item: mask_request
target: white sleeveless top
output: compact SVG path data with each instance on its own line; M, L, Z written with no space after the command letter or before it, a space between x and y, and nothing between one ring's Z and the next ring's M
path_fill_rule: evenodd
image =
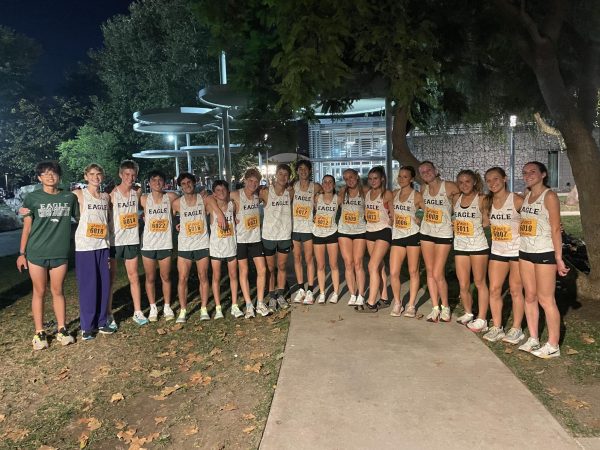
M514 206L514 194L510 193L501 208L496 209L493 205L493 201L491 206L490 213L491 234L492 240L491 253L495 255L506 257L518 257L520 245L520 238L519 231L521 216Z
M341 214L338 226L338 231L343 234L352 235L365 233L366 229L365 211L364 200L358 191L356 197L345 196L341 205Z
M306 233L311 233L313 228L313 216L314 186L314 182L310 182L307 192L300 189L300 183L299 181L294 184L293 209L293 232Z
M224 214L228 225L227 230L225 230L219 227L216 214L212 214L214 218L211 223L210 243L209 250L210 256L214 258L228 258L236 256L237 252L237 248L235 231L234 208L234 203L231 201L228 202L227 210Z
M423 219L421 223L420 230L421 234L434 237L443 238L449 238L453 237L452 213L452 205L446 194L445 181L441 179L441 184L439 192L435 196L429 195L429 186L426 185L423 192L423 202L425 209Z
M122 195L117 187L114 190L114 199L112 213L112 232L110 238L111 246L138 245L140 242L139 235L138 212L138 196L136 190L130 189L127 199Z
M148 194L146 198L146 203L144 211L144 218L145 224L143 232L142 250L169 250L173 248L172 237L172 224L171 203L168 195L164 192L159 203L154 202L152 194Z
M190 251L206 249L209 247L209 238L208 227L206 219L206 213L203 200L200 194L195 194L196 198L196 204L188 206L184 195L179 199L180 219L180 230L178 236L178 251Z
M276 241L285 240L290 240L292 233L292 215L290 194L287 188L281 196L276 195L274 187L270 185L268 195L268 201L264 207L264 215L262 231L262 238L268 240Z
M322 193L318 195L316 207L316 212L312 229L312 235L319 237L325 237L330 236L337 231L336 217L338 208L337 195L334 194L331 202L327 204L324 200L324 195Z
M465 207L460 206L463 196L461 193L454 207L454 218L453 222L454 230L454 250L463 251L476 251L485 250L489 248L482 225L483 216L479 207L479 196L476 195L469 206Z
M400 196L401 192L400 189L394 197L393 206L394 218L392 232L392 239L399 239L414 235L419 232L419 226L416 219L416 211L417 209L414 202L415 191L413 190L405 202L400 202Z
M555 250L552 240L551 229L549 221L549 213L544 204L545 197L549 189L546 189L538 198L535 202L529 204L530 191L526 196L521 209L520 236L520 251L528 253L541 253L552 252Z
M87 188L82 190L83 198L83 204L80 210L80 218L78 226L75 233L75 247L76 251L88 251L108 248L108 221L109 195L105 193L100 193L100 198L96 198L90 194Z
M243 189L239 189L240 209L237 214L239 221L236 225L236 238L238 243L256 243L261 241L260 218L259 199L257 194L253 194L252 199L248 199Z
M381 193L373 200L370 199L371 190L369 190L365 196L365 208L366 230L368 232L375 232L391 227L388 212L385 208L383 198Z

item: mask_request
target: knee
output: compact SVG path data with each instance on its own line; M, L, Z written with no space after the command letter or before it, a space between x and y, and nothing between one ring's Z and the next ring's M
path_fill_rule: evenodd
M178 277L178 282L181 284L186 284L189 278L189 276L180 273Z
M519 298L523 296L523 292L522 287L511 287L510 289L510 293L511 297L513 300L517 298Z
M161 281L164 283L168 283L170 282L170 278L169 274L160 274Z
M337 261L333 262L330 261L329 266L331 271L338 271L338 265Z
M256 268L257 276L260 277L265 277L266 275L266 268L265 266L261 266Z
M409 275L411 279L418 278L419 276L419 270L416 268L409 268Z
M381 264L377 263L378 264L370 262L369 261L368 268L369 273L374 274L372 273L379 274L380 272L380 265Z
M360 272L364 271L363 263L362 260L360 261L354 261L354 268L355 272Z
M537 295L533 294L526 294L524 299L527 304L533 304L537 303L538 299L537 300Z
M201 272L199 275L199 282L202 284L208 283L208 277L206 272Z
M490 297L495 297L493 298L501 297L502 291L501 286L494 285L490 285L489 291L490 293Z
M320 272L325 271L325 268L326 266L324 262L317 262L317 264L316 266L318 271Z
M58 287L51 287L50 290L53 297L62 296L63 294L63 290L62 286Z

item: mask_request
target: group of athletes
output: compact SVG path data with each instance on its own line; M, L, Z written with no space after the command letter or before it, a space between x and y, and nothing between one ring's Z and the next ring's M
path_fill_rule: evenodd
M230 193L227 181L215 181L212 195L198 194L194 174L181 173L176 181L183 195L164 191L165 175L159 171L149 173L149 193L141 195L135 185L139 166L129 159L120 163L120 182L109 195L100 191L105 172L97 163L85 168L86 188L70 193L59 189L61 169L55 162L41 162L35 170L43 188L28 195L24 202L24 225L17 268L28 268L33 286L34 350L49 347L43 324L43 300L49 279L58 329L56 339L65 346L75 341L65 326L65 301L62 288L67 271L71 216L79 219L75 237L75 262L79 293L82 339L93 339L97 333L112 334L118 329L112 313L112 287L117 269L116 260L124 260L134 307L133 321L141 326L158 320L155 288L157 263L162 287L164 320L187 321L188 278L195 262L201 303L200 320L211 320L207 308L210 291L208 268L212 268L212 293L215 304L214 319L222 319L221 294L221 265L227 264L231 297L231 314L234 318L264 316L290 305L286 295L286 269L289 253L293 252L296 283L290 290L292 303L338 303L340 290L338 251L343 258L350 305L359 313L374 313L391 305L391 316L416 317L416 301L419 288L419 260L422 253L427 275L427 285L433 306L427 322L451 321L445 268L450 249L454 249L456 270L464 312L457 321L490 341L518 344L526 338L521 326L525 317L529 336L519 349L545 359L559 356L560 318L555 299L556 274L563 276L569 271L562 259L559 199L547 185L548 171L542 163L534 161L523 166L526 197L508 191L504 169L495 166L484 173L489 193L484 195L482 178L472 170L461 170L455 182L443 180L432 162L426 160L417 167L423 185L420 192L414 189L415 169L407 165L398 171L398 190L388 191L385 170L379 165L368 173L368 186L362 186L359 173L350 167L343 172L344 186L336 193L336 179L326 174L320 183L311 181L312 163L303 159L296 164L297 181L290 185L290 166L278 165L274 181L269 187L260 188L261 173L253 167L245 172L243 189ZM172 308L171 269L174 228L177 232L177 259L179 312L176 319ZM502 321L502 287L508 275L512 304L512 327L505 333ZM405 259L409 269L409 299L405 309L400 298L400 271ZM147 317L142 310L138 262L140 252L145 273L145 288L150 307ZM548 341L542 347L538 335L539 305L545 313ZM256 270L256 305L251 296L248 266L251 258ZM333 292L326 297L326 263L330 269ZM477 290L477 317L473 311L471 275ZM238 304L238 286L245 302L244 312ZM491 226L491 250L483 228ZM364 259L368 253L368 298ZM389 277L383 261L389 250ZM143 230L141 234L138 211L143 210ZM387 299L388 277L394 298ZM488 328L488 308L492 314ZM422 221L416 214L423 209Z

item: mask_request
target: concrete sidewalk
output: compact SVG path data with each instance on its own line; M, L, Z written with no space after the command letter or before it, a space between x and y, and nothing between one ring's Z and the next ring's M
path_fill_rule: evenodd
M523 449L582 449L584 445L575 441L503 363L468 329L455 323L430 324L424 319L392 318L387 308L376 314L359 314L346 305L346 296L336 305L294 306L285 354L274 398L260 448L264 450L278 449L452 449L456 448ZM427 312L431 306L427 302L420 311Z

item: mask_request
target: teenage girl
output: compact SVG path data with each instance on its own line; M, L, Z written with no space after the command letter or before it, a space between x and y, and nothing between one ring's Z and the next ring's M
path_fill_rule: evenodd
M350 295L348 305L352 306L356 305L360 306L364 305L365 285L366 279L363 260L366 249L366 239L365 202L363 189L360 183L359 173L354 169L348 168L342 173L346 185L338 195L338 203L341 209L341 213L338 226L338 241L345 267L345 279Z
M319 193L315 195L315 213L312 231L315 255L317 263L317 275L320 293L318 299L319 304L326 304L325 287L325 266L326 262L325 253L326 249L329 259L329 264L333 287L333 293L329 299L329 303L337 303L339 290L338 246L336 216L338 208L338 199L335 192L335 180L333 176L329 175L324 175L322 182L323 193Z
M379 309L389 306L390 302L384 298L387 294L387 277L385 273L384 258L390 246L392 236L391 227L390 211L393 201L393 192L386 189L387 179L384 168L380 166L376 166L369 171L368 178L370 189L365 196L365 212L367 249L370 258L368 263L369 277L369 298L363 307L354 307L359 312L375 313ZM377 295L381 293L381 301L377 301Z
M560 356L559 342L560 334L560 316L555 299L556 273L565 277L569 270L562 259L562 242L560 226L560 209L558 197L547 185L548 173L546 165L534 160L523 167L523 178L528 191L521 209L519 268L525 291L525 311L530 337L519 349L533 354L541 358L551 358ZM543 308L548 329L548 341L540 348L538 331L539 305Z
M423 198L424 214L420 229L421 249L427 273L427 284L433 307L431 312L427 317L427 321L432 322L449 322L451 318L451 313L448 300L448 287L445 277L445 266L453 241L453 231L451 218L452 208L451 198L459 192L455 183L442 180L433 163L429 161L423 161L419 166L419 173L425 185L423 191ZM442 304L440 310L440 299Z
M391 315L398 318L403 310L400 294L401 285L400 278L400 271L405 258L407 257L410 281L409 300L405 313L405 317L416 317L415 302L420 283L419 274L420 241L419 232L419 222L415 214L417 210L423 208L422 195L413 189L413 183L416 173L412 166L405 166L400 169L398 175L398 183L400 188L393 193L393 219L392 238L390 254L390 275L394 301Z
M457 183L460 193L455 196L454 211L454 239L455 265L460 291L460 296L465 312L457 321L475 332L487 331L487 313L489 302L489 292L486 281L489 247L483 228L488 225L488 218L482 214L484 197L481 193L483 189L483 184L480 175L471 170L461 170L457 177ZM470 288L471 284L471 272L478 294L478 316L475 320L472 312L473 300Z
M493 324L483 338L491 342L495 342L500 340L513 344L518 344L524 337L521 324L524 316L524 304L523 287L519 270L519 261L518 257L520 244L519 228L520 224L520 211L524 198L507 190L505 171L499 167L492 167L485 172L485 179L489 192L486 198L484 208L490 220L492 242L490 259L488 269L490 299L490 307ZM512 304L513 324L509 331L505 333L502 324L502 311L503 307L502 288L508 274Z

